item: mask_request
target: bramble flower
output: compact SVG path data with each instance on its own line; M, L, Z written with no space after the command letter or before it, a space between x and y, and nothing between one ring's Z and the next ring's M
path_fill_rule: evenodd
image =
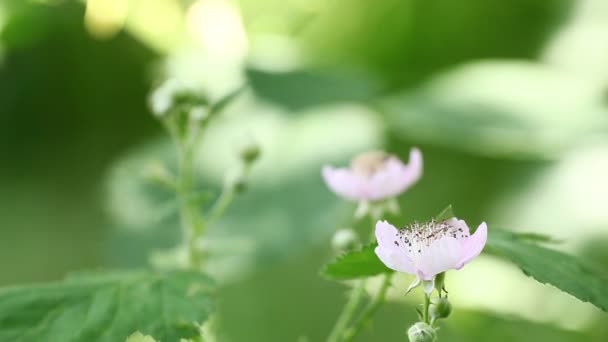
M378 243L375 252L381 261L388 267L396 271L413 274L418 277L408 290L420 284L420 280L424 282L425 292L430 293L433 289L435 276L451 269L459 269L479 255L485 245L487 238L487 226L485 222L481 223L474 234L470 235L468 227L464 221L452 218L441 222L432 221L420 224L415 223L399 230L392 225L385 221L377 221L375 233Z
M416 148L411 148L409 160L407 165L396 157L381 151L373 151L361 154L353 158L348 168L335 168L331 166L323 166L322 175L328 187L336 194L348 200L360 202L359 215L369 210L369 202L379 202L392 199L412 186L422 175L423 164L421 151ZM387 201L388 209L394 211L398 210L395 202Z

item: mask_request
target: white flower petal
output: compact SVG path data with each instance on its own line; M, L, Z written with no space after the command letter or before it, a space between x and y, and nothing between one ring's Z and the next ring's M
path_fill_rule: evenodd
M462 260L463 245L460 241L450 236L444 236L432 242L429 247L423 250L421 254L416 258L415 263L420 275L423 280L430 280L437 274L453 268Z
M467 263L479 255L485 246L487 239L487 226L485 222L482 222L473 235L472 235L464 242L462 254L460 262L456 265L455 269L460 269Z
M322 175L325 182L330 189L335 193L349 200L356 200L365 199L364 192L366 187L365 180L358 175L357 175L349 169L343 168L334 168L330 166L324 166L322 170Z
M417 148L413 148L410 153L410 159L407 165L396 158L392 157L387 160L383 169L374 174L369 181L369 193L370 199L377 200L395 196L401 193L418 181L422 174L422 154Z
M412 274L416 274L414 266L404 249L401 245L402 243L397 235L397 229L386 221L377 221L375 233L378 243L378 247L376 247L375 252L381 261L388 267L394 270Z

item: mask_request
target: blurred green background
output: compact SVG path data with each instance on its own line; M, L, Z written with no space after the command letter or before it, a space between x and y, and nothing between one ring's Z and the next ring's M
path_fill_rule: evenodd
M144 180L146 165L156 160L173 161L173 152L164 132L148 111L147 95L164 77L174 77L216 99L244 83L251 85L211 126L201 142L199 176L210 189L219 189L224 173L236 165L238 145L249 137L261 143L263 155L247 192L236 200L224 219L212 227L206 245L211 252L210 271L220 283L219 341L323 341L343 304L346 286L319 277L319 268L334 255L328 242L336 229L349 225L354 205L341 202L323 186L319 169L325 163L342 164L355 154L379 146L406 159L411 146L420 146L426 160L423 180L399 199L403 214L395 224L431 217L451 202L458 215L474 226L484 219L492 227L549 234L565 241L559 248L601 265L608 264L608 50L608 4L603 0L471 0L467 1L367 0L130 0L48 1L2 0L0 10L0 285L57 280L73 270L146 267L150 253L157 262L179 241L177 216L170 213L171 194ZM456 312L440 329L444 341L606 341L608 318L592 306L527 278L513 266L484 255L462 271L449 273L448 284ZM393 297L358 341L403 341L418 299L401 296L408 280L404 276ZM364 232L372 228L368 223L356 227Z

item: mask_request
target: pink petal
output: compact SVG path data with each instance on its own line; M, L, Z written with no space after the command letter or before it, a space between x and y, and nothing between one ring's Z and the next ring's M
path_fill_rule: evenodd
M422 254L416 258L415 263L419 276L424 280L431 280L435 275L453 268L457 265L461 259L463 248L462 243L456 239L450 236L445 236L432 242L430 246L422 251Z
M463 245L463 251L462 256L458 265L454 268L458 269L462 268L465 264L469 262L480 254L484 247L486 243L487 239L487 226L485 222L482 222L477 229L475 233L466 240Z
M416 274L415 269L404 248L401 241L398 237L398 233L397 229L386 221L377 221L375 233L378 245L375 250L376 254L383 263L388 267L396 271Z
M399 159L392 157L387 160L384 168L373 175L369 182L369 198L375 200L396 196L418 181L422 174L422 155L419 149L413 148L410 152L410 159L408 165L404 164Z
M350 200L357 200L364 199L363 193L365 188L364 180L349 169L343 168L339 168L337 169L330 166L324 166L322 170L322 175L325 182L332 191L338 195Z

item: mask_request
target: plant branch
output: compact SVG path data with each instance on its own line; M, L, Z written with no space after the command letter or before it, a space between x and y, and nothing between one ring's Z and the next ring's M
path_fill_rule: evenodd
M392 274L385 274L383 276L381 285L375 297L369 304L361 316L344 334L343 341L347 342L353 340L367 324L378 310L385 302L386 294L391 283Z

